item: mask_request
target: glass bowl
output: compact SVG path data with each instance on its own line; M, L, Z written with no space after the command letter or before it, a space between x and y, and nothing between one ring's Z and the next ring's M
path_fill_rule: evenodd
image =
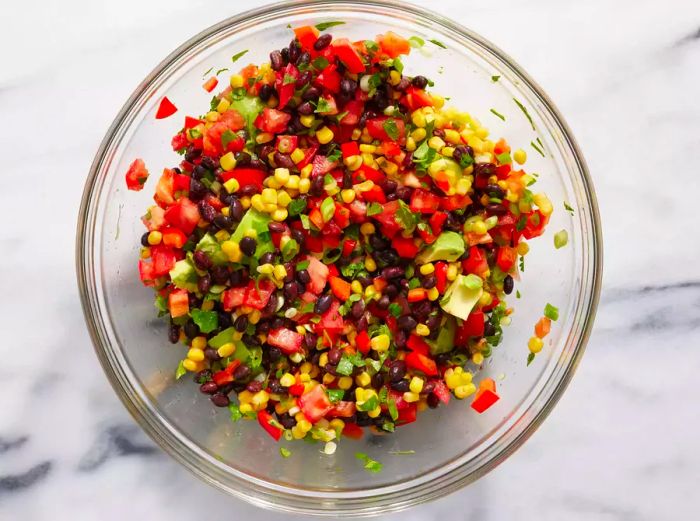
M600 225L595 196L581 152L561 116L541 89L505 54L479 36L445 18L410 5L378 1L283 2L230 18L192 38L165 59L139 86L115 119L95 156L84 191L77 230L77 269L84 314L100 361L118 396L145 431L167 452L202 479L235 496L261 506L304 513L365 515L398 510L442 496L469 484L502 462L536 430L560 397L574 373L591 330L600 288L602 255ZM253 422L231 423L227 409L216 409L189 378L175 382L174 371L184 352L166 341L166 323L156 318L151 290L140 285L137 270L143 214L151 199L154 180L142 192L127 192L123 176L132 159L142 157L157 179L160 168L176 164L180 158L171 151L169 140L181 126L184 114L200 114L211 98L201 87L203 73L210 68L237 67L266 60L269 50L287 45L293 36L287 24L295 26L336 20L347 23L331 29L332 34L361 40L389 30L443 43L446 50L430 42L404 60L407 75L425 74L435 81L434 90L451 99L448 103L469 111L497 135L528 151L527 169L540 174L537 189L548 192L556 208L545 236L531 242L524 278L516 284L522 298L509 300L516 309L502 343L484 365L483 373L497 380L501 400L484 414L476 414L465 400L422 413L418 421L386 436L366 435L361 441L343 439L334 455L321 455L318 444L286 443L293 455L282 459L278 445ZM527 341L547 301L559 307L560 317L537 359L527 368ZM166 95L180 108L176 117L157 121L154 116L159 100ZM356 453L361 451L384 464L382 473L367 473ZM555 251L552 236L560 229L569 231L568 247ZM232 66L230 56L249 48L244 59ZM544 157L530 146L539 139ZM564 210L564 200L574 208L573 216ZM489 111L493 108L505 117L505 123ZM416 451L408 456L396 451ZM514 99L527 110L528 118Z

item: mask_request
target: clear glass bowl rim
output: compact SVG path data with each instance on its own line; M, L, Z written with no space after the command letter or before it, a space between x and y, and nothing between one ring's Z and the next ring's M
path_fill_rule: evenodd
M568 385L582 356L591 331L599 299L602 275L602 234L597 202L586 163L575 139L559 111L537 83L506 54L481 36L437 14L413 5L389 0L362 0L350 2L346 0L299 0L271 4L230 17L190 38L167 57L144 79L124 105L108 130L96 154L86 181L78 217L76 244L76 268L82 306L89 332L99 360L111 384L126 408L146 433L170 455L202 480L228 493L263 507L284 511L320 515L344 515L363 516L397 511L444 496L475 481L501 463L531 436L552 410ZM587 267L590 271L589 291L583 296L582 324L576 345L565 366L550 374L538 397L545 401L538 410L528 410L529 422L518 422L500 439L480 455L478 465L467 462L429 482L417 480L373 490L371 495L353 494L337 494L325 491L295 490L243 479L225 471L226 467L213 460L204 460L189 446L168 429L157 411L134 392L134 385L120 368L113 346L109 342L103 318L97 309L92 237L98 212L94 195L103 181L99 175L109 150L129 115L147 90L170 66L189 50L223 29L250 23L281 11L288 15L301 12L311 7L333 7L349 9L360 6L380 10L384 14L400 12L447 29L490 53L523 82L541 102L555 122L575 163L589 210L587 217L590 235Z

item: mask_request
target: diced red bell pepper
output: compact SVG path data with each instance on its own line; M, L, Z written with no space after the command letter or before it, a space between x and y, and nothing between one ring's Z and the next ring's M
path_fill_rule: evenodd
M370 350L370 338L366 330L363 330L357 335L356 340L356 346L359 351L364 355L368 354Z
M412 333L407 340L406 345L409 349L413 351L421 354L428 357L430 351L430 347L427 343L423 338L416 334Z
M411 49L409 41L401 36L389 30L387 33L377 36L377 43L379 44L381 51L391 58L395 58L401 55L408 55Z
M334 276L330 276L329 281L330 287L333 293L340 301L345 302L349 299L351 292L351 284L340 277Z
M291 119L291 115L281 111L267 107L262 110L264 111L256 118L254 123L257 128L265 132L274 133L281 133L285 131L289 122Z
M447 213L443 212L437 212L430 216L429 224L434 235L439 235L442 231L445 222L447 218Z
M178 254L171 248L163 245L151 246L152 273L154 277L160 277L166 275L174 266L178 259Z
M300 396L304 393L305 387L306 386L302 383L298 383L291 385L288 390L289 394L293 396Z
M353 239L346 239L343 243L342 254L343 257L350 257L350 256L354 251L357 245L357 241Z
M189 116L185 116L185 120L184 127L185 129L189 129L194 128L205 122L201 120L200 119Z
M166 210L164 216L166 222L172 226L179 229L187 235L192 234L200 219L199 211L196 204L186 197L182 197Z
M177 108L167 97L163 97L161 101L157 110L155 118L158 119L163 119L168 117L172 115L177 112Z
M332 408L332 405L325 391L325 386L321 384L315 386L310 390L299 397L298 402L300 408L304 415L311 423L315 423L325 416Z
M451 195L453 196L442 197L440 200L440 209L447 211L452 211L460 209L464 209L472 203L472 199L467 195Z
M450 180L446 172L441 171L436 174L432 176L433 182L437 188L441 190L445 193L449 192L451 188Z
M505 273L509 273L515 265L517 258L517 249L506 246L502 246L498 248L496 258L496 262L499 268Z
M428 376L437 376L438 374L436 363L432 358L414 351L406 355L405 360L408 367L422 372Z
M309 252L316 253L322 253L324 249L324 245L322 237L313 235L307 233L305 236L305 240L304 244L306 248Z
M403 120L386 116L379 116L379 117L368 119L366 123L366 127L368 132L372 138L382 141L397 141L402 144L405 139L405 125ZM388 134L386 130L389 126L388 121L393 121L393 123L396 128L396 139Z
M446 404L448 404L450 400L451 394L449 389L446 384L444 380L440 379L435 379L437 380L433 380L434 384L433 393L439 400Z
M402 150L398 144L394 142L390 141L386 141L381 144L381 149L384 156L391 157L399 156L402 152Z
M419 227L417 230L419 237L427 244L431 244L437 240L437 237L435 236L430 228Z
M295 35L300 44L303 49L308 51L312 51L314 44L318 38L319 34L319 30L312 26L303 26L294 29Z
M173 186L174 194L177 192L188 192L190 187L191 181L191 177L187 175L183 174L175 174L173 177Z
M333 64L322 70L316 78L314 82L317 86L336 94L340 92L340 87L341 77L337 70L336 66Z
M365 66L360 55L347 38L338 38L331 43L335 54L346 67L349 72L355 74L365 72Z
M302 346L304 339L304 337L295 331L285 328L279 328L269 332L266 340L268 344L278 347L283 353L288 354L299 352L303 350Z
M364 164L352 174L353 180L356 184L357 183L367 180L371 180L375 183L380 183L384 181L386 177L384 173Z
M440 261L435 264L435 274L437 282L436 287L439 293L444 293L446 289L447 285L447 271L448 267L446 262Z
M329 276L329 267L316 258L311 256L310 255L307 259L310 265L306 268L311 278L311 282L307 285L307 289L313 293L319 295L324 289Z
M277 72L276 75L275 87L278 95L278 104L277 108L281 110L285 107L294 94L296 80L299 76L299 71L292 63L288 63L285 68ZM294 81L290 81L293 77Z
M351 214L349 209L345 206L341 204L336 203L333 220L336 225L342 230L346 228L350 225L351 219Z
M411 86L409 86L406 90L403 97L401 98L401 102L412 112L420 108L434 105L434 101L431 95L424 90Z
M500 397L496 392L496 386L495 381L491 378L486 378L480 382L479 387L471 404L472 408L479 413L482 413L489 408L496 402L498 401Z
M352 439L358 439L358 440L362 438L364 433L363 429L355 423L350 423L346 422L343 428L342 435Z
M162 233L162 244L178 249L181 249L187 241L187 236L180 230L176 228L166 228Z
M386 203L386 196L382 188L378 185L374 185L371 189L360 193L362 198L366 202L373 202L377 203L382 204Z
M528 215L526 224L521 234L527 239L531 239L540 236L544 231L545 227L549 220L549 216L544 215L540 210L536 210Z
M212 379L216 384L220 386L225 385L234 381L233 374L238 367L241 363L241 361L237 359L234 359L222 370L216 372L212 374Z
M179 151L183 149L188 146L189 142L184 132L180 132L174 136L171 141L171 146L174 151Z
M420 189L414 189L410 202L410 207L411 211L423 213L435 213L440 207L440 196L426 190Z
M464 272L474 274L480 275L489 269L486 257L482 249L477 246L470 246L468 258L462 261L462 267Z
M400 235L395 235L392 240L392 246L396 251L400 257L405 258L415 258L419 251L420 247L412 237L406 238Z
M341 152L344 159L352 156L356 156L360 154L358 142L354 141L349 141L341 145Z
M211 76L203 85L203 89L208 92L212 92L216 87L218 84L218 80L215 76Z
M277 441L282 437L283 431L282 427L277 425L278 424L267 410L262 410L257 413L257 418L259 423L265 431Z
M300 169L304 168L307 165L311 163L314 159L319 148L319 145L313 145L308 148L303 149L304 155L303 159L297 164L297 168Z
M266 176L265 172L254 168L248 168L243 167L239 168L235 168L228 172L224 172L221 176L222 181L225 182L231 179L236 179L238 182L241 189L247 186L255 186L261 191L263 187L263 182Z
M395 215L399 207L399 201L390 201L383 205L382 213L371 216L374 219L382 225L382 231L387 237L392 238L401 230L401 226L396 222Z
M137 157L130 165L125 176L127 189L134 191L141 191L149 175L148 171L143 160Z
M406 408L398 410L398 416L396 422L396 426L405 425L416 421L417 415L417 405L414 403L410 403Z
M257 282L257 289L255 284L252 280L250 282L245 295L244 301L244 305L260 310L264 308L269 301L271 296L275 289L274 283L269 280L262 280Z
M470 337L479 337L483 336L485 327L483 311L473 311L457 330L455 336L455 345L466 346Z
M172 318L175 318L189 314L189 302L188 291L184 289L177 289L172 291L171 291L168 297L168 307Z

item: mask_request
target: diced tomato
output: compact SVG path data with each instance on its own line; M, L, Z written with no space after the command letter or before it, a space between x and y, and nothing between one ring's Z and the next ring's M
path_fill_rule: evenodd
M277 441L280 439L283 433L283 429L274 419L271 414L266 410L262 410L257 412L257 418L259 423L265 431Z
M218 84L218 80L215 76L211 76L203 85L203 89L208 92L212 92L214 89Z
M440 208L440 197L426 190L420 189L415 189L411 197L410 206L411 211L423 213L434 213Z
M315 253L320 253L324 251L324 246L322 237L310 234L305 234L305 240L304 245L310 252Z
M153 286L154 280L156 278L153 273L153 263L148 261L145 259L139 259L138 266L139 273L140 279L145 286Z
M226 290L222 293L222 305L225 311L229 312L243 305L245 298L247 287L244 286L240 287L233 287Z
M381 144L381 149L384 156L391 157L399 156L402 152L402 150L398 144L394 142L390 141L386 141Z
M171 141L171 146L174 151L179 151L187 147L189 143L186 136L184 132L180 132L174 136Z
M509 164L501 164L496 167L496 175L499 180L503 180L507 178L511 171L511 165Z
M311 256L310 255L307 259L310 265L306 268L311 278L310 282L307 286L308 290L318 295L322 292L325 287L329 274L329 267L316 258Z
M299 138L295 135L278 135L276 139L276 149L280 152L285 154L289 154L298 147L298 142Z
M253 168L248 168L243 167L239 168L235 168L228 172L224 172L221 176L222 181L225 182L231 179L236 179L238 182L241 189L247 186L255 186L261 191L263 188L263 182L266 176L264 171Z
M325 416L332 417L339 417L348 418L353 416L356 411L356 407L355 402L349 401L339 401L333 405L332 409Z
M472 273L478 275L482 274L489 269L486 257L482 249L477 246L470 246L468 258L462 261L463 272Z
M263 309L269 301L271 296L275 289L274 283L269 280L260 280L257 284L257 289L254 281L250 281L244 299L244 305L257 309Z
M353 239L346 239L343 243L342 254L343 257L350 257L357 245L357 241Z
M197 205L186 197L182 197L165 211L165 221L174 227L189 235L193 232L200 219L199 211Z
M279 328L269 332L266 340L268 344L278 347L283 353L288 354L299 352L303 350L302 345L304 338L303 336L296 332L286 328Z
M430 228L419 227L417 230L420 238L427 244L431 244L437 240L437 238L432 232Z
M157 277L164 276L173 268L179 257L175 250L169 247L163 245L151 246L152 272L152 276Z
M154 199L159 205L164 206L171 205L174 201L174 173L172 169L165 168L156 186L155 190Z
M505 273L509 273L515 265L517 258L517 249L506 246L502 246L498 248L496 258L496 262L499 268Z
M441 294L445 292L447 285L447 263L443 261L440 261L435 264L435 275L437 280L436 287Z
M363 330L357 335L356 340L356 346L359 351L364 355L368 354L370 350L370 338L366 330Z
M383 189L379 185L374 185L371 189L363 192L361 192L361 196L364 200L364 201L369 203L372 202L382 204L386 203L386 196Z
M304 154L304 158L297 164L297 169L301 169L313 161L317 152L319 148L319 145L313 145L308 148L303 150Z
M316 155L313 159L313 168L311 173L311 177L314 178L320 175L324 175L332 170L336 167L337 163L336 161L330 161L326 156L320 155Z
M311 423L315 423L325 416L333 407L325 391L325 386L321 384L315 386L310 390L298 398L298 403L300 408L304 415Z
M430 351L430 347L425 340L421 337L414 333L412 333L407 340L406 345L409 349L413 351L421 354L428 357Z
M349 299L351 292L351 284L340 277L335 276L331 276L329 279L330 286L333 293L340 301L345 302Z
M180 230L176 228L168 228L162 231L162 242L165 246L169 246L177 249L181 249L187 241L187 236Z
M377 36L377 43L379 44L381 51L391 58L395 58L401 55L408 55L411 49L409 41L401 36L389 30L387 33Z
M125 176L127 188L133 191L140 191L148 178L149 174L142 159L138 158L133 161L130 165Z
M173 190L174 194L178 192L188 192L190 188L191 181L191 177L187 175L183 174L179 174L175 173L173 177Z
M396 422L397 426L401 425L405 425L416 421L417 415L417 405L414 403L410 403L406 408L398 410L398 416Z
M275 87L277 92L278 102L277 108L281 110L285 107L294 94L296 80L299 76L299 70L291 63L289 63L281 70L276 73Z
M174 318L186 315L189 313L189 303L188 290L183 289L172 290L168 297L168 306L171 316Z
M289 122L291 119L291 115L276 109L265 107L263 111L256 119L254 123L257 128L265 132L274 133L281 133L285 131Z
M161 101L157 110L155 118L158 119L163 119L168 117L172 115L177 112L177 108L167 97L163 97Z
M489 408L496 402L498 401L500 397L496 392L496 386L495 381L491 378L486 378L480 382L479 387L471 404L472 408L479 413L482 413Z
M397 141L401 143L405 140L405 125L403 120L386 116L382 116L370 119L367 119L366 126L368 132L372 138L382 141ZM390 128L391 120L396 128L397 139L395 139L388 134L386 128Z
M246 141L236 132L244 128L245 124L245 120L239 112L234 110L228 110L220 115L218 120L212 124L212 126L204 131L202 145L204 154L212 156L218 156L228 152L237 152L243 149ZM225 149L223 144L224 134L229 138Z
M483 311L473 311L457 330L455 337L455 344L462 346L466 346L470 337L481 337L484 333L485 326L484 319L484 315Z
M358 142L354 141L350 141L341 145L341 152L344 159L352 156L356 156L360 154Z
M364 164L352 174L353 180L356 184L357 183L367 180L371 180L375 183L379 183L383 182L386 178L384 173L371 167Z
M340 92L340 87L341 77L335 65L330 65L322 70L316 78L315 83L317 86L336 94Z
M412 111L414 111L420 108L434 105L434 101L431 95L424 90L411 86L406 89L404 96L401 98L401 102Z
M412 352L406 355L405 361L408 367L422 372L428 376L437 376L438 373L436 363L432 358L417 352Z
M437 212L430 216L429 224L434 235L438 236L441 232L444 224L447 218L447 214L444 212Z
M446 404L448 404L450 400L451 395L449 389L443 379L436 379L438 380L433 380L434 384L433 393L439 400Z
M540 236L544 231L545 227L549 220L549 216L544 215L540 210L536 210L528 215L526 224L521 234L527 239L531 239Z
M336 225L341 229L341 231L350 225L351 215L350 210L345 206L340 204L336 204L333 220Z
M399 201L390 201L383 205L382 213L371 216L382 225L382 231L388 238L394 237L401 229L400 225L396 222L395 215L399 207Z
M303 383L296 383L289 387L288 391L291 396L300 396L304 393L305 387Z
M418 253L420 249L420 246L416 244L416 240L411 237L407 238L400 235L396 235L392 240L392 246L396 251L400 257L405 258L414 258Z
M313 51L313 46L317 39L320 33L314 26L304 26L293 29L294 33L302 48L308 51Z
M343 108L343 112L348 112L340 121L340 125L345 126L357 125L364 109L364 103L358 100L352 100L347 102Z
M321 333L325 331L332 335L340 334L344 328L344 321L338 310L340 305L335 299L326 313L321 315L321 319L315 328L317 333Z
M364 433L363 429L356 424L352 423L345 422L342 433L342 435L352 439L361 439Z
M212 374L212 379L216 384L220 386L225 385L234 381L233 374L238 367L241 363L241 361L237 359L234 359L222 370L216 372Z
M184 127L185 129L189 129L194 128L205 122L199 119L190 116L186 116L185 119Z
M359 73L364 72L365 66L360 55L347 38L338 38L332 42L333 49L336 55L345 66L350 73Z
M442 197L440 200L440 208L446 211L450 211L467 208L472 202L471 198L467 195L451 195L453 196Z

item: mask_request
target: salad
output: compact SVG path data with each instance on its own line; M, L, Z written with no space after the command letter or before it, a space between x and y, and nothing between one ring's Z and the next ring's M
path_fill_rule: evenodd
M216 407L229 407L232 420L253 419L274 439L314 439L326 442L325 453L332 453L340 436L361 437L365 428L388 433L417 419L418 412L468 398L477 414L485 411L500 399L493 378L480 378L477 370L500 342L513 309L507 305L529 249L526 240L541 236L554 208L546 195L529 190L537 178L524 170L526 151L512 149L504 139L491 140L488 129L467 113L445 106L445 99L430 89L432 82L424 76L404 76L402 58L427 42L390 33L356 43L307 26L296 28L290 46L271 52L269 62L244 66L212 100L202 116L185 116L183 128L172 138L172 149L182 156L178 166L164 169L155 187L154 203L142 218L145 228L138 267L141 281L155 290L157 310L169 320L168 340L185 347L176 378L189 372ZM529 364L540 349L559 311L549 304L529 343ZM137 158L126 173L127 188L141 191L149 175L145 163ZM155 115L160 120L178 113L175 103L163 97ZM214 93L223 70L207 78L202 88ZM233 57L234 63L247 54L244 50ZM567 239L557 233L558 247Z

